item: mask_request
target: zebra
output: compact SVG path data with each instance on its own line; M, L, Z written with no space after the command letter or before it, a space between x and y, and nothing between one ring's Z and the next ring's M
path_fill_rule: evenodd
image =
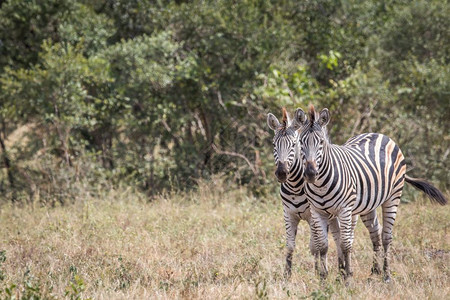
M344 259L344 279L348 279L352 274L350 256L354 235L354 228L359 215L369 231L374 253L372 274L380 274L381 245L384 249L384 259L383 268L385 281L390 282L389 251L392 240L392 230L405 181L425 193L433 200L444 206L448 201L441 191L425 180L413 178L406 175L406 166L404 157L399 147L387 136L376 133L369 133L361 134L351 138L342 146L331 144L326 127L330 119L330 114L327 108L317 113L311 104L308 117L302 109L296 111L296 117L301 124L299 136L305 183L304 190L310 205L311 217L311 229L314 246L320 253L320 257L316 257L322 268L321 273L326 274L326 254L328 249L327 234L327 221L333 217L339 219L341 249ZM376 210L380 205L382 209L383 223L381 227L378 221Z
M297 228L300 220L305 220L309 224L311 220L310 208L304 190L303 165L300 156L300 150L298 140L298 130L301 125L298 116L298 111L295 112L294 119L291 121L284 107L282 111L283 116L281 124L271 112L267 116L267 122L269 127L274 131L275 135L273 141L273 149L276 168L275 174L280 184L280 195L282 200L286 234L286 251L284 275L287 279L291 276L292 262L292 258L295 247L295 241L297 233ZM329 221L330 230L337 246L338 258L338 265L342 270L343 266L343 257L342 252L339 247L340 243L339 238L340 233L338 221L336 218ZM317 255L317 251L312 239L310 241L310 250L313 255Z

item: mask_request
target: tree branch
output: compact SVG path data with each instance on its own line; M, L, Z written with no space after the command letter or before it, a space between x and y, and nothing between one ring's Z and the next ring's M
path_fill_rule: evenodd
M243 155L239 153L220 150L219 150L215 144L211 144L211 148L217 153L221 155L225 155L242 158L244 160L245 160L248 165L256 177L258 174L258 173L255 167L250 161L248 158Z

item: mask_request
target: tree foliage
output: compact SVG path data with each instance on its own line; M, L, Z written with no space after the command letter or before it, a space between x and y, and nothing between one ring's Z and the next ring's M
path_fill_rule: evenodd
M200 179L221 173L228 180L250 185L257 194L266 191L272 180L271 134L265 124L265 114L270 111L277 114L283 105L291 110L312 103L319 107L328 107L332 115L330 131L333 142L342 143L354 134L370 131L386 133L399 143L415 176L425 177L448 189L450 107L449 88L449 6L447 1L281 1L260 0L174 1L45 0L38 2L9 0L0 5L0 67L1 159L0 188L8 198L64 202L75 198L79 187L129 185L154 194L170 189L190 189Z

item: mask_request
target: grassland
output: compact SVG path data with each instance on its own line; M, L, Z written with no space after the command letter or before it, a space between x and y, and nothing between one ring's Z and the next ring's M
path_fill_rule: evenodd
M198 191L186 194L165 195L149 203L143 196L128 190L102 192L102 196L89 196L88 192L73 204L51 208L29 204L22 206L3 203L0 211L0 298L29 296L34 295L44 298L143 299L151 298L250 299L258 298L281 299L288 298L335 299L450 299L450 208L433 205L423 199L401 206L395 229L393 248L393 281L389 284L383 283L381 277L368 278L372 254L370 241L362 222L358 224L353 254L354 277L347 287L338 280L335 245L331 245L329 261L331 274L325 282L320 282L313 272L313 258L308 252L309 229L304 221L300 224L294 261L293 276L289 282L283 281L284 229L281 204L276 196L257 198L251 196L243 189L231 188L211 182L202 184Z

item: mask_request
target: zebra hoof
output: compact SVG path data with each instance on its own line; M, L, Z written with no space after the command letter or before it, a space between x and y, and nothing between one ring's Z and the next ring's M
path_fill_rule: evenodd
M291 278L291 273L284 272L284 273L283 277L285 281L289 281Z
M328 276L328 272L321 272L319 273L320 279L321 280L326 280L327 276Z
M353 281L353 277L351 276L347 276L344 280L345 287L349 287L350 285Z
M283 276L286 281L290 279L292 274L291 269L286 268L284 271Z
M391 277L389 275L385 275L384 278L384 282L386 283L390 283L391 281Z
M379 267L372 267L371 271L371 275L377 275L381 274L381 271Z

